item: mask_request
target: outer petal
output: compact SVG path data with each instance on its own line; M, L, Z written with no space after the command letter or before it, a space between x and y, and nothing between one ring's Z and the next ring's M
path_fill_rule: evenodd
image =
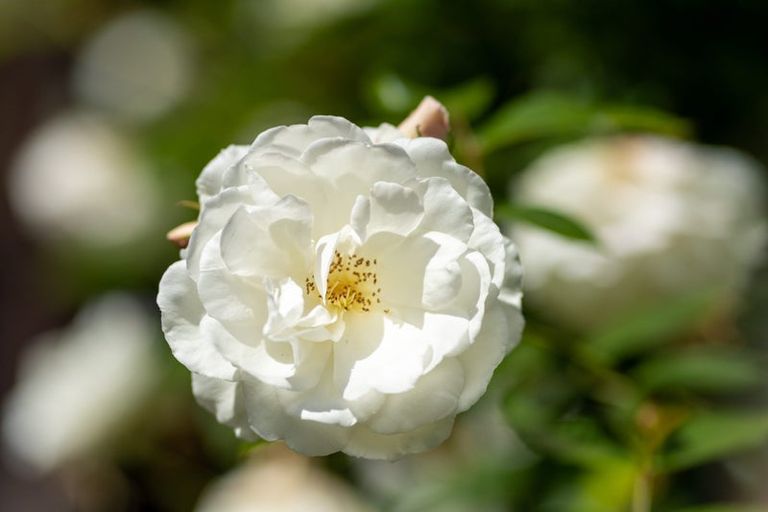
M392 142L398 139L405 138L407 136L395 126L388 123L383 123L376 127L363 127L364 132L368 135L372 142L377 144L381 143Z
M362 425L354 428L348 442L343 451L350 455L374 459L392 460L408 454L423 452L437 446L447 439L452 429L454 416L426 425L409 432L388 435L378 434Z
M344 118L331 116L313 116L305 126L301 124L277 127L267 130L259 135L250 147L253 152L268 151L278 151L288 156L299 157L309 145L316 141L328 138L336 138L357 141L370 144L370 140L364 131Z
M254 440L258 438L250 428L246 411L243 403L244 397L241 385L237 383L208 377L194 373L192 373L192 389L198 403L216 416L217 421L233 428L237 437L248 440Z
M279 390L256 381L246 380L243 384L246 408L251 426L263 438L272 441L280 439L284 439L291 448L306 455L315 456L327 455L340 450L347 444L350 434L350 429L334 425L325 424L314 421L297 419L287 414L283 408L278 395Z
M473 209L473 219L474 229L468 242L468 246L473 249L480 251L487 260L491 270L492 276L492 281L496 288L501 288L505 278L505 261L507 260L506 249L510 244L508 240L501 234L497 225L488 217L478 210Z
M505 308L502 304L497 303L487 309L481 330L474 342L458 359L464 369L465 387L459 399L458 411L463 411L472 406L484 393L495 369L511 348L519 341L523 325L523 318L519 311Z
M416 165L420 177L441 177L447 179L451 185L472 207L476 208L488 216L492 216L493 203L490 191L484 181L470 169L455 162L449 151L445 142L439 139L428 137L420 137L413 139L397 139L394 143L403 147Z
M231 380L235 375L235 368L219 354L212 342L201 333L199 325L205 313L197 294L194 283L187 273L186 262L182 260L176 262L169 267L161 279L157 301L161 314L163 331L175 358L192 371L206 376Z
M388 395L382 407L367 423L368 427L379 434L392 434L412 431L424 425L455 415L458 402L464 383L463 370L460 364L453 359L446 359L441 364L425 375L421 377L414 388L404 393Z
M212 160L206 165L196 181L197 192L202 206L209 199L220 192L222 188L223 178L226 171L237 164L246 154L248 150L248 146L244 145L231 145L224 149Z

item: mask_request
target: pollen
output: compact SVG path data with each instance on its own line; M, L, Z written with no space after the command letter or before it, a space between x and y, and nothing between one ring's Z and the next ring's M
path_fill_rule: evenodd
M377 308L381 303L381 289L376 269L378 260L365 258L354 254L343 254L336 250L330 266L325 296L325 303L331 307L346 311L361 312L368 312ZM313 277L308 277L305 281L305 292L307 296L314 296L322 300Z

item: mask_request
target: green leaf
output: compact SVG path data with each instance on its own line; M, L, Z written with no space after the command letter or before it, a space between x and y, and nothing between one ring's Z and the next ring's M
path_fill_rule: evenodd
M670 439L671 447L662 458L661 467L671 471L682 470L709 462L765 444L768 440L768 412L740 411L728 411L726 412L706 412L695 416L682 426Z
M664 390L676 390L680 389L701 392L725 392L738 390L759 384L763 377L761 370L756 361L745 353L725 348L714 349L702 347L695 347L660 354L646 361L633 372L633 376L649 391Z
M582 100L557 93L547 92L536 92L513 100L500 108L477 133L479 140L485 151L491 151L503 146L546 137L582 134L585 130L585 125L590 123L594 112L592 107Z
M515 204L504 203L497 205L495 211L497 216L504 218L511 221L520 221L531 224L570 239L591 242L596 242L594 235L581 223L576 220L561 213L551 210L545 208Z
M659 110L647 107L619 105L621 106L606 106L600 114L604 117L608 126L617 129L651 132L677 137L686 137L691 135L692 131L691 124L687 121Z
M499 109L478 132L478 138L485 151L492 151L504 146L545 138L582 136L598 133L626 131L639 131L660 133L675 136L687 136L691 131L689 122L654 108L630 105L601 105L579 97L551 91L538 91L516 98Z
M481 77L442 92L435 93L436 98L443 103L448 110L450 115L460 115L470 119L474 118L485 112L490 105L494 97L495 89L493 82L487 78Z
M708 291L698 291L670 299L629 314L588 335L582 344L604 363L608 364L626 357L635 355L645 350L656 347L685 332L713 305L713 295Z

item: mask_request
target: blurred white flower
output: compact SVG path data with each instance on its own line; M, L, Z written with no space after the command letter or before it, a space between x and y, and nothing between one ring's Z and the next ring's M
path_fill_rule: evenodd
M157 198L155 189L144 162L127 140L99 117L82 112L72 112L50 120L31 135L20 150L13 165L10 186L12 207L19 218L41 238L71 240L91 245L102 246L128 242L143 234L153 221L157 207Z
M269 0L260 4L261 15L266 18L268 22L275 24L283 28L307 28L312 26L325 24L352 14L363 12L381 0Z
M19 368L17 382L6 401L3 418L3 439L7 450L24 465L38 472L49 471L71 460L91 455L113 437L148 396L158 377L154 348L154 331L152 319L140 304L127 295L107 295L87 306L67 329L42 335L24 355Z
M88 41L78 58L73 76L75 92L83 102L128 120L139 121L149 121L165 113L183 99L192 84L193 68L190 41L179 25L170 18L154 11L142 10L120 16L103 27Z
M520 270L515 251L491 220L492 202L487 186L475 173L454 161L445 143L433 138L399 139L393 143L373 144L361 129L339 117L313 117L308 124L270 129L260 135L250 147L229 147L208 165L197 182L203 210L182 259L169 267L160 284L158 302L163 315L163 329L176 358L193 371L193 389L199 401L244 438L257 434L268 440L285 439L289 446L305 454L318 455L339 451L371 458L392 458L434 447L448 437L455 415L471 406L483 394L494 369L520 336Z
M261 454L225 476L205 490L196 508L196 512L370 512L374 510L360 500L351 487L336 477L314 466L305 458L287 451L274 450L270 447L271 453Z
M730 300L760 256L766 239L766 225L760 174L753 161L732 150L711 148L649 136L635 136L592 140L557 149L543 156L524 173L514 189L515 200L521 203L546 207L565 213L581 221L593 231L598 239L598 246L572 241L533 227L516 226L513 234L526 269L526 285L530 301L542 311L577 328L593 327L630 311L676 295L703 290L721 292L724 300Z

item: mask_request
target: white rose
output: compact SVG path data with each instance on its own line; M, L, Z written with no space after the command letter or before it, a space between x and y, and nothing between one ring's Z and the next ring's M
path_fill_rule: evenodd
M262 453L235 470L227 474L205 490L195 510L199 512L371 512L374 510L362 502L351 487L341 480L315 466L308 460L283 448Z
M54 118L37 129L22 146L11 169L10 190L11 205L19 218L40 237L45 239L75 241L92 246L107 246L129 242L146 233L154 219L158 204L155 185L148 172L148 167L142 157L122 134L101 118L90 113L74 111Z
M16 458L38 472L48 471L76 458L91 455L119 432L121 426L139 407L148 396L158 377L152 320L142 306L129 296L109 295L85 308L65 331L47 333L38 340L23 357L18 373L18 381L8 397L3 418L3 435L6 447Z
M455 415L471 406L482 395L496 366L519 338L522 325L520 306L520 270L515 251L491 220L492 200L486 185L474 172L454 162L444 142L433 138L401 139L393 143L373 144L363 130L339 117L313 117L308 124L274 128L263 132L249 148L230 148L209 164L198 182L203 210L182 260L171 265L161 281L158 298L165 334L176 358L193 371L193 390L199 401L244 438L256 434L268 440L284 439L294 450L315 456L339 451L371 458L393 458L433 447L448 437Z
M648 136L636 136L592 140L557 149L543 156L524 173L514 189L515 201L555 209L579 219L594 232L598 240L597 246L571 241L539 229L518 225L513 234L526 269L526 286L530 300L544 312L576 328L595 327L628 312L674 296L699 290L719 290L726 299L738 289L761 254L767 236L760 176L755 163L732 150L708 148L687 143Z

